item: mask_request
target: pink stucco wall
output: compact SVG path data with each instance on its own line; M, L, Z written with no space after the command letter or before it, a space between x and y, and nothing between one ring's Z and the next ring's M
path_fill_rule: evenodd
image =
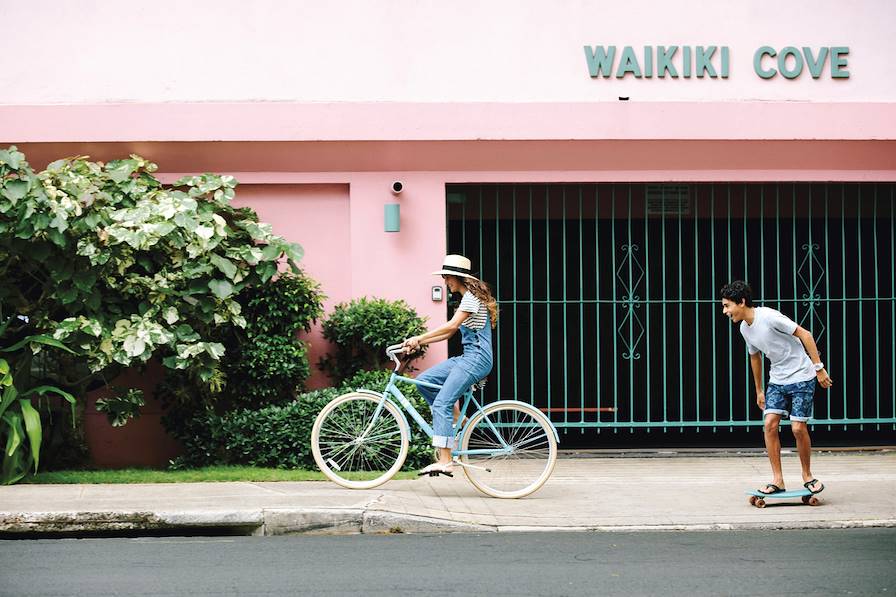
M445 304L430 301L431 274L445 251L445 184L457 182L896 180L896 78L889 76L896 43L891 31L894 13L891 0L869 0L853 6L836 0L753 1L713 0L603 2L516 0L439 2L435 0L315 1L162 0L123 11L111 0L74 3L34 0L0 3L0 22L16 24L0 35L0 52L9 59L0 71L0 145L17 144L36 168L65 155L89 155L102 161L136 152L158 163L165 182L187 173L210 171L232 174L241 181L236 202L253 207L281 235L304 246L303 267L322 284L328 312L338 302L365 295L406 300L434 325L445 319ZM732 70L729 79L590 78L583 45L644 45L728 45ZM761 79L753 72L752 53L760 46L849 46L849 78L811 77ZM132 431L111 430L92 414L97 447L122 453ZM383 232L383 205L401 204L401 232ZM326 349L317 328L310 335L313 364ZM151 463L163 462L173 446L159 442ZM433 347L424 366L446 356L445 343ZM398 178L407 188L397 199L388 188ZM153 405L141 425L157 425L158 412ZM311 387L327 383L318 373Z
M896 91L891 101L789 102L744 100L733 102L652 102L638 101L534 103L429 102L290 103L107 103L76 105L0 105L0 140L7 142L306 142L316 142L316 153L344 161L344 149L334 143L350 141L421 141L644 140L859 140L896 138ZM314 169L301 160L292 160L290 169L279 163L270 169L308 171ZM252 165L254 155L240 154L240 161ZM360 165L359 170L377 169Z
M335 305L362 296L373 296L395 300L402 299L415 306L420 314L434 321L444 318L444 304L430 301L430 286L441 281L429 274L441 264L442 252L438 239L444 237L444 215L440 208L444 195L444 182L439 178L419 174L357 173L350 178L351 184L249 184L239 186L235 204L250 206L259 214L260 220L271 223L275 233L302 245L305 253L300 264L311 277L318 281L327 297L324 303L325 314L329 314ZM385 202L401 204L402 232L395 234L383 233L383 206ZM311 344L310 358L313 368L329 346L321 335L319 322L308 335L303 335ZM408 189L398 199L389 190L391 182L401 178ZM330 381L316 369L308 387L314 388L327 386ZM443 346L439 349L430 360L443 356Z
M300 265L306 274L320 283L322 292L327 295L324 301L325 314L331 312L336 304L351 299L351 272L349 254L351 239L349 231L350 209L348 184L266 185L250 184L240 186L234 205L251 207L259 215L259 220L272 224L274 233L302 245L304 252ZM308 384L310 389L328 386L328 380L316 367L317 362L327 351L328 343L322 338L319 321L308 334L302 332L301 337L309 342L309 358L313 374Z
M263 0L245 2L238 0L159 0L123 10L114 0L84 2L34 1L0 3L0 22L13 23L0 38L1 55L12 56L0 74L0 103L27 104L122 102L322 101L327 102L574 102L615 101L620 94L636 101L894 101L894 82L891 73L893 8L891 0L863 0L855 4L834 0L704 0L603 2L575 0L457 0L343 0L339 2ZM731 77L726 80L696 79L660 80L652 79L591 80L582 51L585 45L721 45L731 49ZM850 80L759 78L752 72L752 53L760 46L849 46Z

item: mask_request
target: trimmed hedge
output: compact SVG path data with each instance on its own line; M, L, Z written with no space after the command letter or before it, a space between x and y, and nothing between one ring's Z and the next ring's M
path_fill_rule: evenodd
M379 370L391 364L384 352L386 348L407 338L425 332L425 319L420 317L412 307L402 300L394 301L366 297L337 305L329 317L322 324L323 336L332 343L333 347L330 353L319 361L319 367L339 386L360 371Z
M185 435L182 439L185 449L184 454L172 463L172 468L179 469L215 465L242 465L290 469L300 468L315 469L310 443L311 428L317 415L324 406L336 397L360 387L378 391L383 389L390 375L390 371L363 371L350 379L341 388L328 388L301 394L292 402L282 405L272 405L257 410L243 409L217 414L210 410L196 416L186 423ZM433 450L429 439L411 420L411 438L408 456L403 469L419 469L433 460ZM412 384L401 384L401 390L423 416L429 421L429 407Z

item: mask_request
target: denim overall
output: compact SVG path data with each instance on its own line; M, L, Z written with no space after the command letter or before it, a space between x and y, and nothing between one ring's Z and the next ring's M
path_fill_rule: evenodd
M486 377L493 367L492 346L492 333L489 313L485 326L477 331L461 325L460 329L462 337L463 354L449 359L425 371L416 378L421 381L442 386L441 390L418 386L419 391L430 405L433 418L433 446L447 448L455 448L455 435L453 425L453 405L464 392L473 384Z

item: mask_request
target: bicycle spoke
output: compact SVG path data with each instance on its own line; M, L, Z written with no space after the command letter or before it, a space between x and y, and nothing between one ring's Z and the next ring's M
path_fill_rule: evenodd
M465 468L465 472L472 482L485 493L499 497L521 497L540 487L551 471L556 457L556 451L552 429L529 407L499 402L474 419L475 426L466 434L463 441L462 452L470 450L486 451L482 454L465 454L462 459L477 468Z
M381 398L360 394L348 394L335 400L321 412L312 432L312 451L319 467L330 479L348 487L372 487L388 479L400 466L406 454L408 435L402 423L396 407L390 403L384 403Z

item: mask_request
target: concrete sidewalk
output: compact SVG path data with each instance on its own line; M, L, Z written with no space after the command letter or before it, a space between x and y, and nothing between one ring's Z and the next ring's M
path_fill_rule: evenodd
M813 455L813 471L826 485L819 508L773 500L764 510L750 506L744 492L769 480L768 460L761 453L663 457L588 457L566 454L558 461L553 477L535 494L519 500L490 499L477 491L459 471L453 479L442 477L392 481L372 490L347 490L329 482L199 483L135 485L19 485L0 488L0 533L59 533L167 530L175 532L201 533L203 528L224 528L237 533L264 535L301 533L476 532L551 530L583 531L779 529L896 526L896 450L881 450L865 452L822 452ZM788 489L801 489L799 462L795 454L783 455Z

